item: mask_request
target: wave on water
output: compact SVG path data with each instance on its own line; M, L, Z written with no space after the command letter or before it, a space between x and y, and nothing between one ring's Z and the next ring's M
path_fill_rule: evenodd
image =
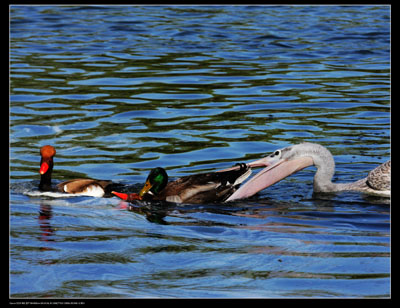
M119 205L122 201L116 197L109 198L88 196L76 194L71 194L54 191L39 191L37 181L29 181L31 182L17 183L12 183L10 186L10 193L29 197L33 203L36 203L35 200L44 201L44 199L47 204L51 203L53 205L65 205L69 204L80 205Z
M42 197L42 196L54 198L67 198L76 197L76 195L72 194L63 193L59 192L43 191L23 191L22 194L32 197Z
M59 198L74 197L74 195L59 192L55 191L39 191L38 188L39 182L37 181L28 181L26 182L11 183L10 186L10 192L12 193L25 195L31 197L44 197Z

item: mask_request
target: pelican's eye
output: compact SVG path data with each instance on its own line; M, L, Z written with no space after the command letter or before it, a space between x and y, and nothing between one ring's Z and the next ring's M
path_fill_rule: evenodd
M273 157L278 156L282 153L281 152L280 150L276 150L275 152L270 155L270 157Z

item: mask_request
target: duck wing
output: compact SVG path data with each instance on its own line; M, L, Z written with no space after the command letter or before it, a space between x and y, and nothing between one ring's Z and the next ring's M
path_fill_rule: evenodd
M240 185L244 180L250 176L251 170L248 166L244 165L240 169L236 170L224 171L209 173L205 173L182 177L172 182L168 183L164 189L157 197L157 199L178 203L193 203L218 202L226 200Z
M370 187L375 190L382 191L390 191L391 187L391 161L389 160L370 171L367 177L367 185Z

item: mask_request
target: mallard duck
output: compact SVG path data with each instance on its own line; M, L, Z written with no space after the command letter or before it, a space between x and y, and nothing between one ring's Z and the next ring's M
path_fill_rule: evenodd
M121 184L113 183L111 181L91 179L74 179L63 182L56 185L56 188L52 188L51 181L51 177L54 164L53 159L56 153L56 151L54 147L50 145L44 145L40 150L41 159L40 164L40 168L39 173L41 174L41 178L39 186L39 190L44 191L51 191L55 190L60 192L81 195L91 196L98 197L102 197L107 194L108 196L112 190L117 188L115 187L121 187Z
M243 181L252 174L249 166L245 164L240 164L240 168L236 168L235 170L221 171L191 175L182 177L174 181L168 182L168 176L166 172L163 168L159 167L152 169L146 180L145 184L139 193L126 194L113 191L111 192L122 199L129 201L137 200L156 201L165 201L177 203L191 203L224 202L229 196L233 194Z

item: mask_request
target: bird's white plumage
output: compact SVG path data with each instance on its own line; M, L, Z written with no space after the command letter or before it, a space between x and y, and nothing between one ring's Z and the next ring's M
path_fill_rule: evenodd
M76 195L80 195L96 197L103 197L104 195L104 190L101 186L97 185L87 185L81 192L75 193L73 194ZM69 193L68 189L68 185L64 185L64 192Z

